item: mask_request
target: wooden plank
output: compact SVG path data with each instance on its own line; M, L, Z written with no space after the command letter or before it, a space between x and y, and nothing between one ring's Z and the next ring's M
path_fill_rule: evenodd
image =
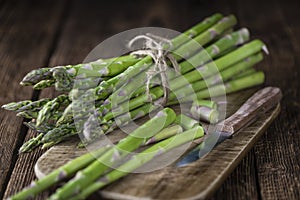
M299 59L297 55L299 54L299 26L299 21L293 17L299 16L299 2L294 1L269 3L262 1L252 1L251 3L247 2L242 2L238 3L239 17L243 22L247 23L251 29L255 27L253 33L265 40L271 53L267 58L265 62L260 65L266 72L267 76L267 84L279 86L282 89L284 96L282 103L282 113L255 147L255 153L258 181L262 199L299 199L300 192L299 169L300 168L299 157L300 134L299 127L300 115L299 96L298 90L299 86L299 74L295 71L299 66ZM252 13L255 9L255 14Z
M219 145L208 155L204 158L183 168L178 168L173 165L170 165L162 169L147 173L131 174L121 180L114 183L104 189L101 193L105 198L122 199L172 199L177 198L202 199L210 197L232 171L251 148L264 131L270 124L280 111L278 107L263 115L254 123L235 134L233 138ZM35 168L38 176L41 177L78 155L85 152L76 148L76 141L73 145L69 145L64 144L53 147L48 151L39 159ZM241 93L229 96L227 99L232 109L236 110L239 106L237 102L245 100L245 95L250 96L245 91ZM253 198L252 194L255 193L247 189L239 190L246 197ZM241 173L240 176L246 176L246 179L251 179L247 173ZM239 194L234 194L235 198ZM171 155L174 151L167 154ZM114 135L115 132L108 135Z
M101 7L101 2L97 1L92 2L92 4L86 4L81 1L76 1L67 7L68 11L64 10L64 14L67 19L59 19L67 21L60 26L61 30L57 30L61 32L58 36L56 45L54 45L53 54L50 56L49 63L43 64L53 66L74 63L81 63L86 55L100 42L105 38L105 32L110 32L111 28L107 28L103 30L105 23L101 22L100 25L99 20L105 12L108 16L108 10ZM37 160L46 150L36 149L35 151L28 154L21 154L16 162L15 167L10 178L7 189L3 198L7 198L29 184L35 177L33 170ZM41 93L40 98L47 97L54 97L58 94L52 89L43 90ZM25 140L26 141L35 136L37 134L32 131L28 131ZM35 198L36 199L45 199L49 192L45 192ZM74 48L74 41L76 41L76 47L80 48ZM83 35L81 30L85 30Z
M42 3L38 1L25 2L7 1L2 5L1 11L0 28L0 61L1 71L0 75L1 89L0 105L8 102L26 99L31 99L32 93L32 89L25 87L21 87L19 84L25 74L36 66L45 65L48 59L50 49L55 35L55 31L61 11L61 3L50 1ZM0 159L0 198L2 198L4 191L17 158L17 150L26 136L26 128L21 128L22 119L15 117L14 113L5 111L1 111L0 116L0 150L1 154Z
M257 200L259 195L257 189L256 185L255 166L254 150L253 149L248 153L247 153L246 157L242 159L240 163L237 167L230 175L222 185L217 191L211 199L213 200L216 199L238 199Z

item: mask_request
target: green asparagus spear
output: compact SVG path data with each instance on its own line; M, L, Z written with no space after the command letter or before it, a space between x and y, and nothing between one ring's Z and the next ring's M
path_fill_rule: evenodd
M193 83L188 86L190 87L183 87L177 90L176 89L176 94L171 92L169 99L174 99L178 98L179 99L183 98L187 96L191 96L192 93L208 88L212 86L223 82L224 83L231 79L236 79L239 74L243 71L248 69L263 59L263 55L262 53L258 53L250 56L233 65L226 69L221 71L220 74L217 74L203 80L193 82ZM178 101L169 101L168 105L178 104ZM191 101L193 100L192 98Z
M42 105L43 106L51 100L50 98L42 98L44 99L40 99L36 101L31 102L28 104L24 106L23 106L17 110L17 112L26 111L41 109Z
M3 105L2 104L2 108L7 109L5 110L15 111L21 108L22 107L27 105L31 103L33 101L27 100L23 101L15 102L13 102Z
M41 144L41 139L43 138L44 134L45 133L41 133L36 137L32 138L23 144L19 150L19 153L23 153L32 151L34 149Z
M173 126L166 128L156 135L152 137L144 143L146 144L144 145L152 144L170 137L183 132L183 130L181 126L179 125L173 125Z
M75 174L78 170L82 169L90 164L111 147L103 147L98 150L83 155L70 161L66 164L51 172L51 173L40 179L31 183L30 186L27 187L18 193L9 198L12 200L18 200L31 198L38 194L44 190L58 183L66 178L70 177Z
M239 74L234 77L235 79L238 78L244 77L254 73L257 72L254 68L251 68L244 70Z
M53 80L52 74L50 70L52 69L50 68L41 68L33 70L26 75L20 83L20 84L25 86L30 85L36 84L37 83L43 80Z
M219 13L217 13L213 15L212 16L208 17L201 22L197 24L182 34L173 39L173 45L176 45L175 48L188 41L187 37L188 38L193 38L199 34L204 32L223 17L223 15Z
M189 130L197 126L199 126L199 121L197 121L183 114L179 114L176 119L175 122L180 125L185 129L183 130Z
M72 65L53 67L55 68L41 68L33 70L26 75L23 79L20 84L23 85L35 85L35 88L39 89L40 88L45 88L47 85L50 86L54 84L54 82L58 81L63 82L62 77L57 77L53 77L53 72L63 70L63 72L67 77L64 78L73 78L78 75L78 71L82 70L81 73L81 77L84 76L85 68L90 73L92 69L94 75L101 76L113 76L125 70L129 66L143 58L136 57L132 55L125 55L127 56L122 56L115 58L105 59L101 59L85 64Z
M212 124L217 123L218 121L219 114L217 110L215 109L209 108L211 107L202 106L198 104L193 104L190 110L190 111L192 115L195 119L211 123Z
M42 138L41 142L44 143L54 142L59 139L65 137L67 134L69 137L70 132L75 133L77 133L76 128L73 124L64 124L60 126L52 129L46 133L44 137Z
M53 79L49 80L42 80L35 84L34 83L33 89L38 90L39 90L55 85L55 80Z
M264 73L260 71L254 73L244 77L237 79L235 79L225 83L225 85L221 84L216 85L209 88L209 90L207 89L201 90L197 92L196 93L195 97L197 98L195 99L202 99L224 95L224 85L225 87L226 94L229 94L238 91L255 86L262 84L264 81ZM189 98L184 98L180 99L180 102L187 102L191 101L191 100L190 96Z
M217 111L217 103L215 101L207 100L195 100L192 105L192 106L196 106L207 107L212 109L216 109Z

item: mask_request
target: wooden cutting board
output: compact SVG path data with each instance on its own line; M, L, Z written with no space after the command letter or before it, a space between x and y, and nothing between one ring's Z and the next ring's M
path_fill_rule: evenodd
M215 192L253 146L258 139L280 112L280 105L278 105L268 112L260 116L257 120L234 135L233 139L229 139L219 145L214 149L205 157L185 167L177 168L174 163L162 169L147 173L131 174L101 190L99 193L102 197L110 199L204 199L208 198ZM79 140L74 140L63 143L49 149L45 154L40 157L35 166L35 172L38 178L40 178L72 159L81 155L87 150L75 148ZM227 96L227 115L229 116L239 108L241 104L245 102L257 89L251 89ZM116 130L109 136L112 141L116 141L125 135L120 130Z

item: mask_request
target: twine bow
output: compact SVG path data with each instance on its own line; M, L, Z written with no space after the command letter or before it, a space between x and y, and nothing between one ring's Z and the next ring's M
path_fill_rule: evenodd
M170 91L169 88L169 84L166 72L169 66L168 63L169 60L174 69L177 74L179 73L179 66L176 60L173 56L170 51L173 47L172 42L168 39L149 33L143 35L139 35L130 40L128 45L130 49L135 41L140 40L145 40L145 49L135 51L131 54L136 55L147 55L151 57L154 61L154 65L153 69L149 69L146 73L146 94L149 102L152 102L152 98L150 92L150 82L153 77L159 74L161 78L161 85L163 88L164 95L160 102L163 106L167 103Z

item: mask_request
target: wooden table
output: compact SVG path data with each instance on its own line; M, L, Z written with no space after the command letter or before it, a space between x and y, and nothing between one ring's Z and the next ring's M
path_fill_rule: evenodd
M216 12L221 12L226 14L233 13L238 17L239 25L249 27L253 38L260 38L267 43L270 54L258 67L266 72L267 77L266 85L279 86L282 90L284 95L281 114L278 118L217 192L212 199L300 199L300 112L299 93L300 83L299 79L300 51L300 2L290 0L269 2L256 0L242 1L225 0L221 1L214 0L168 1L132 1L126 4L122 1L110 0L104 4L99 1L71 1L53 0L18 2L9 0L0 0L0 72L1 93L0 104L26 99L36 99L43 96L55 96L55 91L48 89L40 93L34 92L28 87L22 87L18 84L24 75L30 70L40 66L51 66L82 62L86 55L99 43L106 38L120 32L133 28L147 26L159 26L181 31L194 24L204 17ZM14 112L0 111L0 198L6 198L30 183L34 178L33 167L36 161L44 151L39 149L29 154L18 155L18 150L22 143L35 134L22 125L22 119L15 116ZM40 195L37 199L45 199L47 192Z

